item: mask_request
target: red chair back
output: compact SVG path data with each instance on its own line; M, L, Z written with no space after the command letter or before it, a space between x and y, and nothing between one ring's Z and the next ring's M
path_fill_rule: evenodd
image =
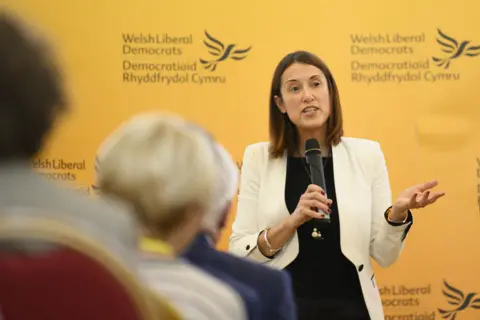
M41 219L24 220L0 218L0 320L133 320L179 319L173 309L159 297L154 295L139 282L136 276L127 269L105 249L73 228L56 221ZM34 245L42 244L53 245L51 250L26 250L20 246L25 240Z
M0 320L26 320L30 319L43 320L77 320L94 319L138 320L142 318L124 287L104 268L88 257L78 252L65 248L61 248L49 253L32 255L19 253L0 254Z

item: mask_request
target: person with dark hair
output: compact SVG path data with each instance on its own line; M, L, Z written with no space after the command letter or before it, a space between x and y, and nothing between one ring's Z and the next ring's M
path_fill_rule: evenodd
M32 161L40 152L48 135L59 117L69 109L60 70L46 42L34 35L15 17L10 12L0 11L0 219L12 219L24 224L31 218L47 218L66 223L75 227L96 239L132 269L136 267L137 226L132 216L120 209L115 210L109 205L98 200L90 199L71 189L65 188L47 180L32 169ZM46 244L23 242L12 245L0 244L0 250L28 251L51 250L55 248Z
M342 112L338 89L331 71L321 59L310 52L298 51L287 55L280 61L274 73L270 93L270 141L249 145L244 152L237 212L232 228L229 250L233 253L276 268L287 270L291 274L299 320L316 319L385 319L370 257L383 267L389 266L397 260L404 246L404 240L413 222L412 210L432 204L445 193L430 190L437 185L437 181L431 181L410 187L401 193L393 204L386 162L379 143L371 140L344 137ZM305 158L305 141L316 138L320 146L326 183L326 190L312 183L309 166ZM321 223L326 216L330 217L330 223Z
M31 35L21 24L17 23L11 15L6 13L0 13L0 157L1 161L10 160L20 160L31 159L39 152L43 142L57 117L67 110L66 100L59 71L54 62L46 44Z

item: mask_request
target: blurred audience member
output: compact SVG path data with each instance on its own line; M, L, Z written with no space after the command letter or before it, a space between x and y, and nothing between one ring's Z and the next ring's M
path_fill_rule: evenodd
M190 262L221 280L229 284L241 294L248 308L250 319L296 319L295 307L292 290L291 281L289 275L279 270L275 270L215 249L215 245L225 224L232 201L237 191L239 172L237 167L231 156L223 146L214 142L213 146L216 157L216 181L211 208L205 216L203 222L203 230L196 238L192 246L183 254ZM251 299L251 294L248 290L254 290L255 299Z
M82 232L95 238L126 264L132 267L136 264L135 246L137 241L137 228L128 214L114 211L105 204L88 199L77 192L60 186L32 170L32 162L41 150L47 137L58 117L67 111L67 101L60 72L55 60L46 43L26 29L18 20L8 13L0 12L0 218L16 219L20 223L30 217L47 217L67 223L77 228ZM14 244L0 244L0 250L29 251L50 250L55 249L45 243L22 242Z
M177 116L159 113L137 115L120 126L101 146L97 155L98 162L97 171L100 194L125 205L141 221L145 238L141 252L140 274L144 281L168 299L183 315L186 319L207 320L245 319L245 310L240 296L228 286L178 257L197 235L205 214L209 211L214 190L216 165L211 147L206 136L189 129L193 126Z

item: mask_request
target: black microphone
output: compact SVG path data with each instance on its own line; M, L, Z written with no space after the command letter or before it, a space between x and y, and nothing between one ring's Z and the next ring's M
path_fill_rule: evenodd
M319 186L325 191L325 195L328 199L326 185L323 168L323 164L321 150L319 143L316 139L312 138L307 140L305 144L305 153L306 161L309 165L310 169L310 176L312 184ZM323 223L331 223L330 216L328 213L322 211L326 216L322 219L315 219L314 223L318 222ZM316 229L313 230L316 231Z

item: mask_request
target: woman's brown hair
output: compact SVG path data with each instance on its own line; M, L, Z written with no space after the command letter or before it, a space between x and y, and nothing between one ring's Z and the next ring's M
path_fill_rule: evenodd
M327 122L326 141L327 145L337 145L343 135L343 121L342 112L337 85L331 72L325 63L318 56L306 51L297 51L289 54L284 57L277 66L273 75L270 95L269 106L270 154L276 158L283 156L285 149L289 155L299 150L298 132L296 128L289 118L287 114L280 111L275 102L275 96L282 98L281 92L282 76L285 70L294 63L301 63L315 66L322 71L327 80L332 112Z

